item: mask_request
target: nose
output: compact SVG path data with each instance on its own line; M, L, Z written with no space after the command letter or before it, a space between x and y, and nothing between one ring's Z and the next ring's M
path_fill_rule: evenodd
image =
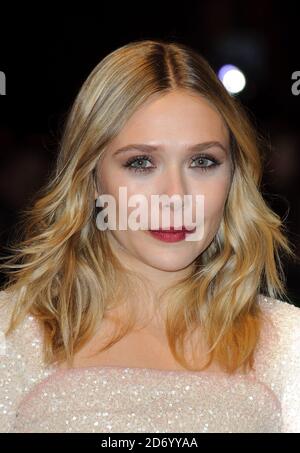
M193 221L192 202L191 197L188 196L184 198L185 195L189 195L189 191L190 187L188 177L184 172L184 169L173 162L168 165L160 175L156 193L158 194L161 201L158 209L151 210L151 223L152 228L162 227L164 223L165 227L171 226L176 222L177 226L185 225L189 226Z
M175 165L170 165L163 176L163 182L161 194L165 194L170 198L175 195L180 197L182 205L186 204L186 200L184 200L184 195L188 195L188 185L185 177L183 173L183 170L174 164ZM173 202L170 206L173 207Z

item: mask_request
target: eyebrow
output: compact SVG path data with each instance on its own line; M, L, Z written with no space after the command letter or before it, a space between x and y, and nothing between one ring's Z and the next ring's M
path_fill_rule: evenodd
M113 154L115 156L128 151L136 149L136 150L140 150L142 151L151 153L152 152L158 151L160 147L158 146L140 143L138 144L130 144L122 147L116 150ZM209 148L214 147L220 147L226 154L228 151L227 149L221 142L217 141L207 141L205 142L199 143L187 148L187 151L191 151L195 152L202 151Z

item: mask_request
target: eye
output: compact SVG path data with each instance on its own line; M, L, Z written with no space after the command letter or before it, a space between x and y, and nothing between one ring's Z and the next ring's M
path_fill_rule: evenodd
M124 165L124 167L131 171L142 173L148 173L154 170L155 167L152 165L147 165L147 162L153 164L152 157L147 155L142 155L140 156L136 156L129 159ZM220 163L217 159L212 156L201 154L192 158L192 163L191 168L198 169L201 171L206 171L210 170L214 168L218 165L220 165ZM209 161L212 163L209 165L192 165L198 161Z
M192 168L198 168L203 171L207 171L212 169L216 167L218 165L220 165L220 162L215 158L214 157L201 154L202 155L198 155L192 158L192 162L194 163L198 161L208 161L212 162L212 164L203 166L199 166L193 167L192 165Z
M151 157L146 155L141 155L143 156L136 156L132 158L131 158L125 163L124 167L134 171L137 172L147 172L151 171L154 167L139 166L142 164L146 163L147 161L153 163ZM132 166L133 164L137 164L137 166Z

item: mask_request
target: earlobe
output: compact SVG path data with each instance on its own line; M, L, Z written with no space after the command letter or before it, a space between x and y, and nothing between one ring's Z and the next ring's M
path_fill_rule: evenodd
M97 196L99 196L96 189L95 190L95 194L94 192L95 200L99 197Z

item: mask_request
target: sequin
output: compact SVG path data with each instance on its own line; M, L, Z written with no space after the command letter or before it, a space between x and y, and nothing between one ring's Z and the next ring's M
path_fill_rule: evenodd
M230 376L224 373L161 370L150 368L129 368L113 366L90 367L62 370L53 365L45 367L42 356L42 337L37 321L31 316L27 316L12 335L0 347L0 432L20 433L57 432L126 433L145 432L151 433L184 432L198 433L205 432L269 432L300 432L300 392L298 383L300 379L300 308L282 301L260 295L258 299L267 318L272 320L275 330L268 325L263 328L255 357L255 370L246 375L238 374ZM12 303L0 307L0 333L7 327ZM5 300L7 294L1 291L0 302ZM0 343L4 341L0 334Z

